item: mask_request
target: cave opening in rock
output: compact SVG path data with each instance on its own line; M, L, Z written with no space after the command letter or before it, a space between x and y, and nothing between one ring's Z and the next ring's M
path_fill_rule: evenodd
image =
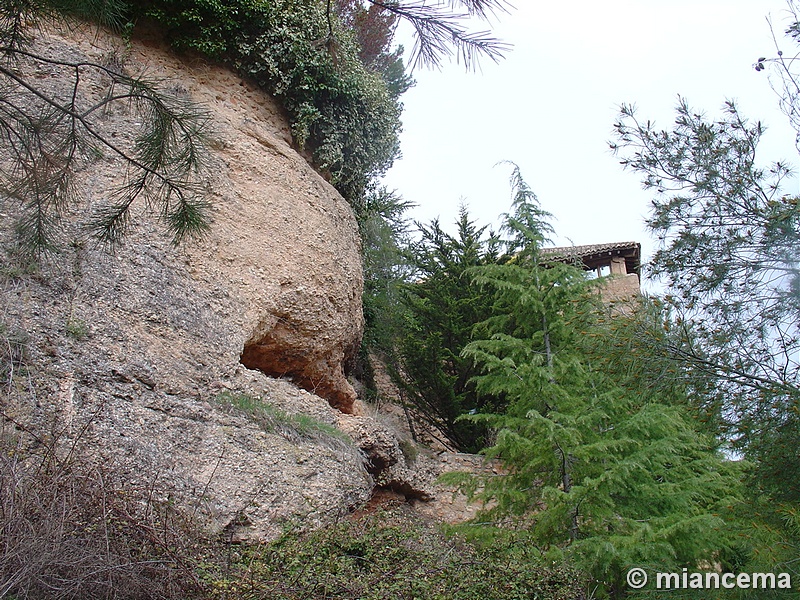
M313 341L300 337L295 329L287 330L287 326L279 324L265 332L262 327L245 343L240 356L240 363L249 369L258 370L270 377L289 379L298 386L328 401L331 406L347 414L352 414L355 392L345 378L342 359L337 360L334 352L314 351Z

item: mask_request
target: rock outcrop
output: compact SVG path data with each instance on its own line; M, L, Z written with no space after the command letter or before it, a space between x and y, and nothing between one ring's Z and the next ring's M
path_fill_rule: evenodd
M275 101L225 69L197 60L181 61L152 39L134 39L127 47L114 37L92 31L61 36L52 33L37 35L35 48L48 56L99 61L123 54L125 69L159 79L210 111L210 153L207 185L213 205L211 230L204 240L175 250L162 229L144 214L138 215L125 244L112 254L77 240L34 273L21 275L5 257L0 282L0 332L12 332L22 340L25 376L16 373L3 387L2 408L8 422L43 427L49 422L63 439L81 439L81 445L141 481L157 479L195 499L193 509L207 515L217 529L239 537L272 537L294 518L311 525L331 519L368 499L376 483L358 441L381 437L379 425L363 426L362 417L350 416L356 396L344 373L359 343L363 325L361 306L362 276L357 225L351 210L338 193L293 148L287 123ZM88 167L81 180L89 202L104 197L124 167L108 155ZM308 437L293 416L302 413L317 423L352 431L356 444L324 433ZM262 403L276 416L267 424L235 404ZM13 202L2 200L2 241L9 243ZM121 131L136 126L123 115L111 115L105 128ZM85 211L81 207L67 220L76 232ZM44 85L59 85L57 73L42 73ZM396 440L384 441L397 464Z

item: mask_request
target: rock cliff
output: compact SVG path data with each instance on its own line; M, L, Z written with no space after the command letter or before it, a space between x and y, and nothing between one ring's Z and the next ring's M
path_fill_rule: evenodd
M223 68L196 59L183 61L165 50L157 39L139 38L127 44L105 33L79 31L68 34L36 34L35 49L49 56L120 62L127 71L163 80L165 88L186 96L210 112L208 176L213 223L205 240L175 249L152 219L140 214L124 245L111 254L75 237L60 254L44 261L33 273L23 273L4 255L0 280L0 333L20 351L2 356L16 370L4 372L2 399L5 436L32 430L53 432L53 438L76 443L143 486L162 482L210 520L216 529L240 537L272 537L294 519L313 526L367 501L376 483L404 489L413 488L395 439L368 417L352 415L356 394L346 378L347 366L359 344L363 326L361 307L362 278L357 223L346 201L293 149L286 119L273 100ZM124 167L112 156L104 156L86 169L81 178L88 204L105 195ZM7 246L11 237L7 217L16 209L10 200L1 200L2 241ZM136 126L125 114L110 114L105 125L109 132ZM67 231L78 231L85 212L83 207L68 218ZM43 85L59 85L58 73L42 72ZM328 426L349 432L353 443L329 432ZM103 81L90 82L100 95Z

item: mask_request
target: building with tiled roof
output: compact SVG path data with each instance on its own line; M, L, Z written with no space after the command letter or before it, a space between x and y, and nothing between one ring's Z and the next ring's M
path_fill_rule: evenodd
M638 242L620 242L614 243L548 248L541 249L547 260L569 263L582 266L586 271L594 271L597 277L611 276L604 287L603 296L610 300L620 300L638 295L640 290L641 246Z

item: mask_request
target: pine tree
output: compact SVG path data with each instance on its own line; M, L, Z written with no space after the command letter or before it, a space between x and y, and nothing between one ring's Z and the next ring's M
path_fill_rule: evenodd
M731 102L726 103L723 118L711 120L693 111L683 99L678 107L678 117L671 131L658 131L652 123L639 121L630 107L623 107L615 146L622 156L623 165L643 175L645 186L655 192L648 225L663 243L652 259L652 273L666 282L676 332L668 348L673 359L713 380L716 393L705 402L717 406L718 431L755 459L765 480L777 474L771 485L777 489L788 486L794 499L800 498L796 479L781 477L794 469L800 417L800 256L797 241L800 236L800 210L797 199L782 193L783 182L791 172L784 162L761 168L757 162L757 148L764 129L761 123L750 124Z
M480 58L488 58L497 63L511 47L486 32L471 32L464 23L470 21L488 21L499 12L507 12L511 5L504 0L453 0L446 5L436 3L368 0L373 20L383 19L394 23L396 19L406 20L412 27L415 35L415 43L411 53L412 70L418 66L427 67L440 67L443 60L454 57L469 70L477 65Z
M658 130L652 122L639 120L631 107L623 107L614 148L620 153L623 165L642 175L645 187L654 193L648 225L662 242L652 261L652 271L668 285L664 303L669 309L666 326L673 329L663 352L686 378L692 403L713 432L752 462L747 484L749 510L744 511L743 529L753 542L743 546L743 561L764 568L764 556L773 557L772 569L785 570L799 577L800 540L797 515L800 508L800 472L797 449L800 442L800 232L800 201L785 190L785 181L792 173L786 161L760 166L757 149L766 127L743 117L733 102L725 102L722 116L712 119L690 108L686 101L680 100L677 118L670 130ZM796 127L798 99L794 64L779 57L775 62L783 69L784 96L781 102ZM788 30L796 38L797 24Z

